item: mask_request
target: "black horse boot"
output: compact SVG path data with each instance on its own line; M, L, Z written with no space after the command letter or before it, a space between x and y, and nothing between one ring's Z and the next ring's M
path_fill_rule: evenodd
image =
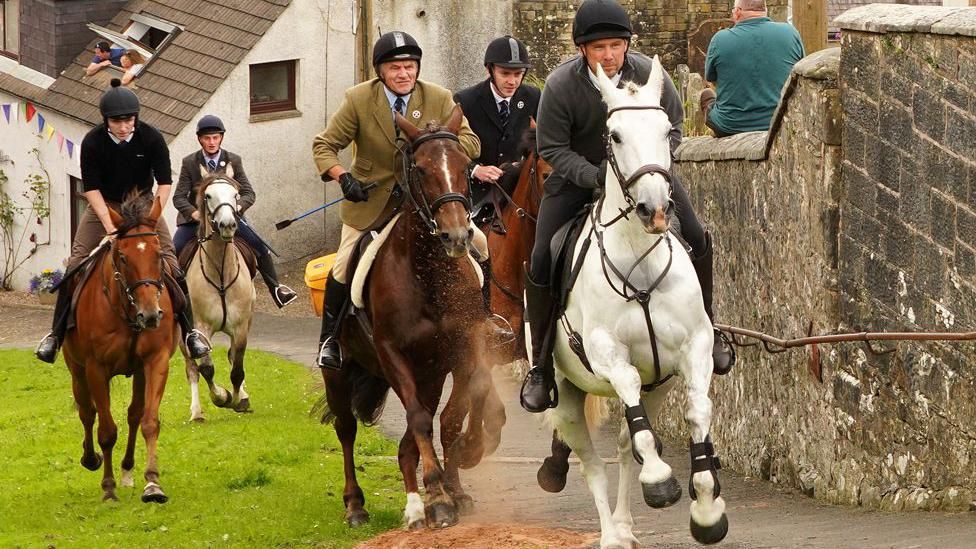
M699 256L691 259L701 287L705 310L709 320L713 321L712 299L713 293L713 251L710 233L706 231L706 242L705 249ZM714 329L714 340L712 353L713 361L713 373L717 375L725 375L730 372L736 361L736 353L724 332Z
M179 269L175 269L174 276L178 284L179 290L183 292L185 306L176 316L182 332L187 349L192 359L200 359L208 355L211 351L211 345L203 333L194 328L193 316L191 302L185 278L185 274Z
M484 304L492 330L490 338L493 346L499 346L509 343L514 340L515 336L513 331L510 325L506 319L494 313L491 308L491 293L490 289L492 272L491 269L491 259L488 258L480 263L483 275L483 284L481 289L483 297Z
M538 413L554 407L558 404L558 392L555 382L552 354L554 327L555 304L548 285L538 285L532 279L527 269L525 282L526 302L526 312L531 329L532 347L532 367L528 372L521 388L520 397L521 406L529 412Z
M35 350L35 356L40 360L47 363L54 363L61 345L65 336L68 320L71 296L71 292L65 284L58 292L52 325L52 331L44 337Z
M266 253L257 257L257 267L271 294L272 299L278 308L282 308L298 298L297 294L289 287L278 282L275 265L270 253Z
M320 347L317 362L318 367L337 370L341 369L342 359L339 340L341 320L349 298L349 289L347 285L339 282L330 273L327 278L324 298L325 300L320 337Z

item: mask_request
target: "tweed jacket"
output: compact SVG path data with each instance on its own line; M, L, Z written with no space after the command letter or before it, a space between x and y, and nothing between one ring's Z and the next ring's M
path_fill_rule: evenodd
M384 85L377 77L348 89L338 109L329 119L326 129L313 139L313 155L319 175L324 175L333 167L340 164L338 154L347 146L352 145L352 165L349 171L362 182L377 182L377 186L370 191L368 200L357 203L343 201L341 208L341 219L344 224L358 230L366 230L377 222L394 196L395 183L400 179L402 171L402 159L396 148L396 136L392 110L384 90ZM420 127L430 121L446 122L454 106L451 92L438 85L418 80L406 107L406 119ZM469 126L467 119L463 119L459 135L461 148L471 158L477 158L480 153L480 141Z
M181 225L195 222L191 216L196 209L198 185L202 179L201 168L207 170L206 164L202 149L183 157L177 185L172 198L173 203L178 212L177 225ZM233 177L239 184L240 205L242 214L253 205L256 199L256 195L243 167L241 157L222 148L217 162L219 171L223 171L229 162L233 170Z

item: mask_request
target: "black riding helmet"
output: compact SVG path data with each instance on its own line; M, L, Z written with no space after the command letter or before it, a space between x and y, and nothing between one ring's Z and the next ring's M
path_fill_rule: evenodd
M99 108L104 119L111 118L137 116L140 109L140 103L138 97L130 90L121 86L121 81L115 77L111 81L111 88L104 93L99 102Z
M485 52L484 63L486 67L493 65L505 68L514 69L527 69L531 68L530 58L527 49L523 43L514 37L506 35L492 40L487 47Z
M422 51L416 40L410 35L401 31L393 31L383 34L378 38L373 47L372 63L375 71L379 74L378 68L381 63L399 60L415 60L418 64L418 75L422 56Z
M199 136L205 134L210 134L217 133L224 134L226 130L220 118L214 115L205 115L198 121L196 133Z
M574 20L572 34L575 45L579 46L585 43L606 38L620 38L628 40L632 37L633 33L630 19L623 7L615 0L584 0L577 11Z

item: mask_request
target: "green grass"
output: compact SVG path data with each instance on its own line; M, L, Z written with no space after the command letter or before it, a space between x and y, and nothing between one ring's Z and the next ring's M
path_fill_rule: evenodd
M241 415L215 408L207 398L206 385L200 382L206 423L189 423L189 395L182 359L171 361L170 378L163 401L158 455L161 483L170 500L163 505L140 502L146 453L141 433L137 438L135 488L118 488L119 502L101 503L100 472L89 472L79 465L83 432L72 398L70 376L61 361L53 367L37 362L29 351L0 350L0 547L348 547L377 533L399 526L404 502L402 483L395 461L379 457L396 455L396 445L372 430L360 429L357 451L358 474L372 518L370 526L352 531L344 523L342 453L332 426L322 425L308 413L321 392L312 374L303 366L260 352L247 352L247 382L254 414ZM113 416L120 429L114 458L117 481L127 430L125 412L131 392L131 380L119 377L112 382ZM229 385L224 349L214 351L219 360L217 378L225 387Z

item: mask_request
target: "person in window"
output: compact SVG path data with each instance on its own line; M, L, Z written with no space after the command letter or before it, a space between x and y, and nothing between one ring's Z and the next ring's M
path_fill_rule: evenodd
M90 76L95 74L103 68L112 65L122 67L121 58L124 54L125 50L121 48L112 48L107 41L99 41L95 47L95 54L91 62L86 69L86 75Z
M736 0L732 12L734 27L717 32L709 43L705 68L705 79L716 86L715 90L707 88L701 92L700 105L705 122L716 137L724 137L744 132L768 130L783 87L795 63L804 57L804 47L798 32L791 24L770 21L765 0Z
M123 85L128 85L137 76L138 76L144 67L146 60L138 50L130 49L124 53L120 59L121 65L125 72L121 80Z
M131 191L152 195L155 180L156 188L154 199L164 203L168 199L172 183L169 151L164 138L158 129L138 119L140 104L136 94L122 86L119 79L112 79L111 88L102 95L99 106L104 122L88 132L81 144L81 169L85 195L88 205L79 222L67 266L68 272L81 265L106 237L114 238L116 229L109 214L110 207L118 211L122 202ZM67 330L71 296L68 285L59 288L51 332L41 341L35 351L36 358L48 363L54 362ZM202 333L194 329L188 296L185 308L175 314L185 338L186 345L192 357L198 360L211 352L210 344ZM188 293L184 276L178 269L171 237L164 219L160 218L156 228L165 265L170 266L177 287L167 283L166 288L171 292Z
M325 302L317 366L339 370L341 366L339 339L340 318L349 298L349 260L362 233L384 222L382 218L388 203L402 199L402 192L397 181L401 159L397 149L397 132L394 115L396 111L416 125L432 120L447 121L455 105L450 91L433 83L418 80L422 51L415 39L405 32L395 31L381 35L373 46L372 63L377 77L348 89L339 108L329 119L326 129L313 139L313 156L318 172L325 183L337 180L346 199L342 204L341 214L342 226L340 240L333 267L326 281ZM464 118L458 137L461 148L471 158L478 158L481 143ZM339 152L353 144L351 170L347 170L339 161ZM365 181L375 181L377 186L367 192Z
M245 240L256 253L259 270L277 307L282 308L296 299L297 295L291 288L278 282L274 261L268 248L243 217L245 211L255 203L256 195L243 167L241 157L221 147L226 128L221 119L216 116L207 114L198 121L196 134L201 148L183 158L177 185L173 198L173 204L179 212L177 222L178 226L173 241L178 256L186 245L197 235L201 214L196 208L196 200L199 184L203 177L203 171L210 173L226 171L227 165L232 168L234 179L239 183L239 213L243 222L238 225L237 235Z

